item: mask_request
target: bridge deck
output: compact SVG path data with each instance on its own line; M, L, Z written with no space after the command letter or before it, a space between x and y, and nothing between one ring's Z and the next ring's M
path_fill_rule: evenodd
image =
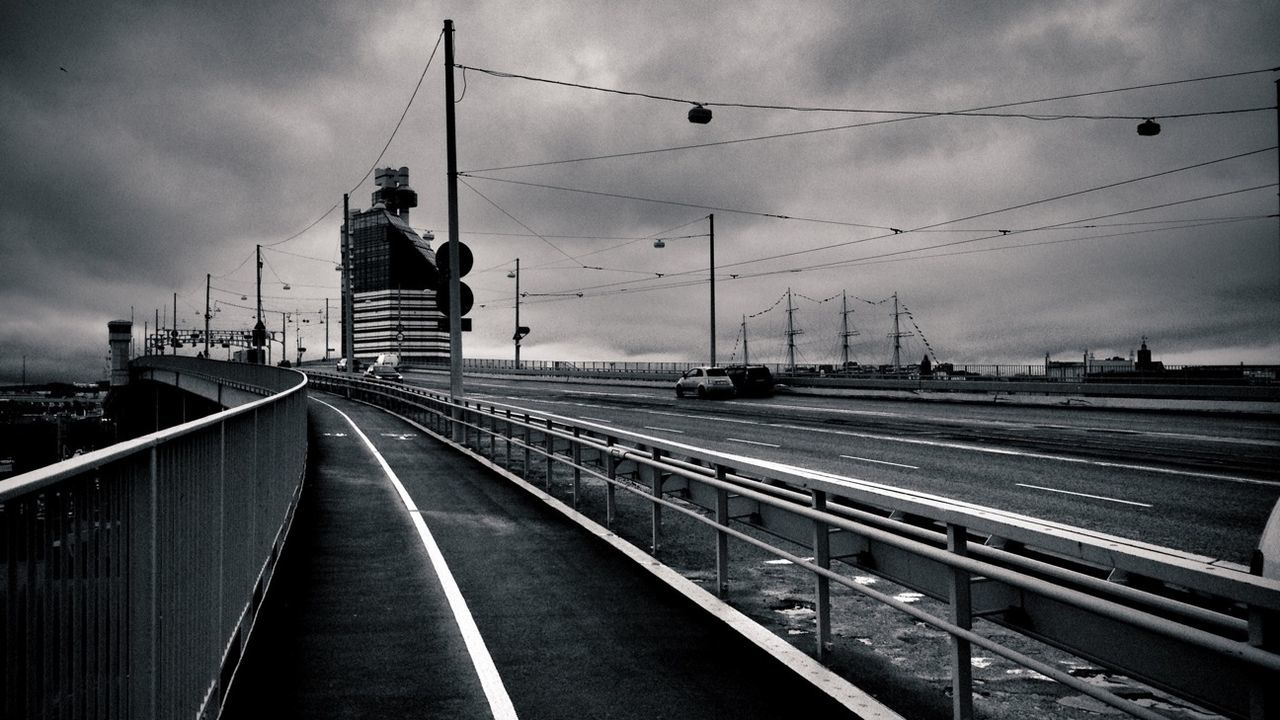
M399 420L374 409L322 395L311 406L312 459L307 491L263 614L228 699L224 717L427 717L476 718L503 716L500 696L504 690L516 715L526 718L701 718L854 717L849 711L659 580L537 499ZM410 512L377 459L337 409L347 414L373 443L407 491L441 553L492 660L502 689L483 683L468 644Z

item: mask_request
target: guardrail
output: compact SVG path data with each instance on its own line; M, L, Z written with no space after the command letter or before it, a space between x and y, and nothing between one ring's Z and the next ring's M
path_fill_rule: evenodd
M1280 373L1276 366L1239 366L1230 369L1237 372L1256 372L1233 379L1186 376L1126 376L1121 373L1092 373L1085 377L1049 377L1034 372L1036 366L964 366L982 369L1031 369L1030 374L968 374L919 376L904 372L896 374L802 371L790 371L780 365L768 365L776 381L793 390L866 391L905 393L943 397L947 394L964 393L999 395L1066 395L1086 397L1121 397L1155 399L1280 402L1280 384L1275 379ZM511 360L467 359L463 370L473 373L647 382L673 382L685 370L698 363L567 362L523 361L518 371ZM444 366L421 364L410 367L423 370L448 369Z
M198 374L206 379L224 377L238 388L265 396L232 409L131 440L0 482L0 587L4 588L0 639L3 691L0 702L3 717L187 718L216 717L258 611L294 514L306 464L306 377L294 371L189 358L150 357L136 360L136 370L149 376Z
M451 400L431 390L332 375L313 375L312 386L386 408L526 479L565 488L576 507L584 481L604 483L607 523L614 521L617 492L631 493L652 503L651 551L660 554L664 512L680 513L714 529L718 593L728 593L729 538L759 547L815 574L816 654L822 660L831 642L829 588L833 582L878 601L952 635L951 668L955 718L972 717L971 647L982 648L1139 718L1161 718L1161 714L1066 672L1050 662L1001 644L982 632L990 624L1015 631L1045 647L1063 650L1226 716L1254 720L1280 715L1280 659L1275 634L1280 622L1280 583L1188 554L911 491L722 454L500 403ZM938 615L856 582L856 575L872 573L943 602L947 612ZM778 538L803 548L807 556L786 550Z

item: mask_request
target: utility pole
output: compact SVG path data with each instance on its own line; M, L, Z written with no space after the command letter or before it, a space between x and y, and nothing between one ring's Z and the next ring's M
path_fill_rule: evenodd
M330 321L329 312L329 298L325 297L325 344L324 359L327 363L330 358L330 344L329 325Z
M158 350L158 354L163 355L164 353L163 333L160 326L160 322L159 309L156 309L155 316L156 338L155 344Z
M252 335L252 344L254 349L252 361L257 364L269 363L270 349L265 325L262 316L262 302L261 281L263 264L261 256L261 245L256 245L256 320Z
M748 340L747 331L746 316L743 314L741 328L742 326L743 348L743 364L748 366L749 362Z
M355 371L354 346L354 303L352 277L352 257L349 203L349 195L344 193L343 202L342 248L342 291L341 296L342 310L342 349L347 371Z
M514 361L516 370L521 369L520 353L522 337L520 331L520 258L515 258L515 322L514 343Z
M460 259L460 242L457 188L457 171L454 79L453 24L452 19L445 19L443 28L445 51L445 96L448 224L449 240L454 251L449 254L449 304L448 313L450 332L450 393L452 399L457 400L463 396L461 324Z
M715 237L714 212L708 215L709 221L710 288L710 366L714 367L716 363L716 332L715 289Z
M209 273L206 273L206 301L204 315L204 356L207 360L210 350L210 326L209 322L211 318L210 311L210 287L211 277Z
M177 355L178 339L178 334L177 293L173 292L173 326L170 335L174 350L174 355Z

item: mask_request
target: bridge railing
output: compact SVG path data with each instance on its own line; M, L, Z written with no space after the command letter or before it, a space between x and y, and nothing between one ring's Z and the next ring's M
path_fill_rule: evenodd
M139 364L150 377L167 370L225 378L264 397L238 407L90 453L0 482L0 587L4 588L0 643L3 689L0 699L2 717L187 718L216 717L272 573L299 497L307 453L305 376L293 371L188 358L148 358Z
M650 550L661 556L664 513L678 513L713 529L718 592L728 593L729 538L758 547L814 574L817 627L814 655L824 660L830 643L830 586L834 583L881 602L951 635L951 673L957 718L970 717L972 691L970 652L977 646L1139 718L1163 717L1151 709L1069 673L1049 658L1051 648L1072 654L1228 717L1256 720L1279 715L1280 657L1274 636L1280 620L1280 583L1206 558L931 495L709 451L501 403L451 400L435 391L347 377L315 375L313 386L393 410L499 468L550 488L555 485L577 505L583 483L602 483L607 523L614 519L618 492L642 498L652 507ZM896 599L856 580L869 572L940 601L940 613ZM1000 628L1019 632L1034 650L1016 649L996 640Z

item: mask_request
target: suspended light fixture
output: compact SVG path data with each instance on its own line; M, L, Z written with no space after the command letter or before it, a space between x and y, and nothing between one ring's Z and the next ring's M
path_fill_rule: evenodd
M287 291L291 289L290 285L288 283L284 283L286 284L283 284L283 290Z
M1148 118L1137 126L1137 133L1141 136L1154 136L1159 134L1161 129L1160 124L1155 122L1152 118Z
M512 279L516 277L516 275L514 271L509 271L507 275L507 278Z
M660 249L665 248L666 244L662 238L658 238L653 242L653 247Z
M247 297L246 295L242 295L240 299L243 301L247 301Z
M697 124L706 124L710 122L712 118L712 111L699 103L689 110L688 115L689 122Z

